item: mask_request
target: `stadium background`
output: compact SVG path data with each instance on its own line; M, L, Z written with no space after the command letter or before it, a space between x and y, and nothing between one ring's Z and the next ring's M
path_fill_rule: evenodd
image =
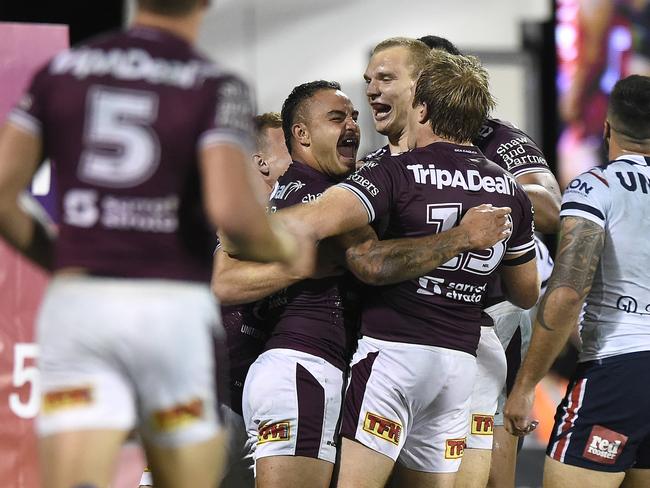
M390 36L440 35L453 41L463 51L478 55L491 73L491 88L499 103L494 116L514 122L539 143L562 184L584 168L598 163L603 101L616 80L632 72L649 73L650 14L647 0L516 0L447 2L440 0L327 0L215 0L198 41L202 51L243 75L255 89L259 112L277 111L293 85L320 78L338 80L360 111L362 134L361 155L385 143L374 131L364 92L363 73L372 45ZM32 320L47 278L0 243L0 486L8 488L32 488L38 485L34 471L35 450L30 423L38 407L38 376L33 364L37 352L33 343ZM0 114L3 118L25 84L29 72L55 51L69 43L75 44L102 31L119 28L133 15L133 0L60 1L24 0L0 3ZM517 487L540 487L543 448L551 427L553 410L561 397L575 360L575 348L567 348L552 374L538 388L536 413L543 420L536 435L527 438L519 463ZM576 70L587 66L590 84L586 86L575 116L569 120L559 106L566 102ZM142 461L136 448L126 448L118 488L132 486ZM52 192L46 168L31 188L49 211ZM590 41L596 51L587 61L580 42ZM589 19L605 16L605 28L592 28ZM8 23L38 23L27 30Z

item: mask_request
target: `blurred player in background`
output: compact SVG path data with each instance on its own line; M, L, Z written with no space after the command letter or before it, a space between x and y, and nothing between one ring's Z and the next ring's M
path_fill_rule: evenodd
M576 372L556 413L553 433L548 445L544 473L544 486L556 488L582 486L642 488L650 485L650 424L647 419L650 403L646 374L650 365L650 281L647 270L650 263L650 253L637 237L650 235L650 220L647 215L650 193L650 77L634 75L617 82L611 94L604 131L604 137L610 160L608 165L593 168L572 181L564 193L561 214L561 237L553 271L545 294L540 303L530 347L505 408L506 426L511 434L522 435L528 432L536 384L545 376L572 332L584 303L585 312L581 322L582 347Z
M228 355L229 373L228 377L229 397L221 399L221 408L229 433L227 464L224 477L219 486L223 488L245 488L254 486L253 458L242 416L241 401L244 381L249 368L262 351L269 333L267 323L264 319L266 306L262 301L241 305L221 306L222 325L225 331ZM267 202L279 174L284 173L291 160L283 137L281 115L274 111L255 116L256 145L252 160L257 170L254 174L252 184L263 192ZM214 279L217 275L219 257L224 253L217 248L213 265L213 290L218 286ZM141 477L140 486L153 486L153 481L150 471L146 470Z
M56 272L42 304L37 324L43 401L37 424L40 441L42 480L47 488L107 487L118 451L129 430L138 425L158 487L213 487L220 473L224 436L217 414L214 382L213 333L220 335L219 317L208 286L215 224L251 260L295 262L302 241L270 225L262 207L256 203L245 171L252 140L252 108L247 87L235 76L227 74L192 49L207 4L205 0L139 0L134 25L125 32L108 35L57 56L34 76L31 86L11 115L0 136L0 233L11 245L31 258L50 265ZM62 220L54 247L41 225L18 206L18 198L45 156L55 159ZM308 253L295 265L308 264Z

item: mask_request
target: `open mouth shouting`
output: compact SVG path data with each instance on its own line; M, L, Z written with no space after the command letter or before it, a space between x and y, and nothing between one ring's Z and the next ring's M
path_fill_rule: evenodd
M392 106L376 102L370 104L371 106L374 120L377 122L383 121L387 119L392 111Z
M360 143L358 134L348 132L341 137L338 141L337 146L337 151L340 157L350 160L354 165L356 162L356 156L358 149Z

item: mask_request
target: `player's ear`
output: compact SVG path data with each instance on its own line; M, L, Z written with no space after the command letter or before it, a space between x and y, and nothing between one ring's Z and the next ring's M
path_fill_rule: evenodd
M603 139L607 140L610 138L611 134L611 126L608 120L605 120L604 124L603 135Z
M292 128L292 135L294 139L298 141L301 145L305 146L309 146L311 141L310 138L310 134L308 129L304 123L300 122L293 125Z
M419 102L414 108L415 111L416 109L417 115L417 119L420 124L426 124L429 118L428 109L427 105L423 102Z

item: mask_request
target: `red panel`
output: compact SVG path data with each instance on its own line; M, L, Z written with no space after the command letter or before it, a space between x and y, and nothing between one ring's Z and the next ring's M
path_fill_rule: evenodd
M38 389L38 376L35 366L36 349L33 328L35 315L47 282L47 276L0 242L0 485L4 488L38 488L36 443L33 431L33 418L36 413L40 397ZM4 118L24 90L33 72L54 54L68 46L68 27L62 26L0 23L0 102L0 121Z

